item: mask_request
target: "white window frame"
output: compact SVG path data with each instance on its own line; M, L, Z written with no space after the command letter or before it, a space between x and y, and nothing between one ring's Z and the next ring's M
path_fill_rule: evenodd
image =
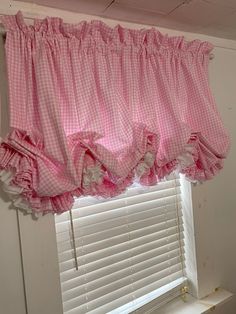
M33 220L31 216L25 216L18 210L14 219L16 219L20 238L21 256L15 258L21 258L23 274L23 281L26 304L26 314L63 314L58 262L55 225L54 216L50 215L43 216L37 221ZM186 249L186 265L187 276L190 281L190 293L196 298L201 299L210 294L220 285L220 279L216 272L214 241L214 235L213 228L209 228L209 220L214 226L214 213L212 209L207 206L207 183L192 187L189 182L184 181L183 185L185 190L189 192L189 197L184 198L184 210L185 228L187 233L185 249ZM87 19L91 19L91 16L47 8L30 3L15 2L10 5L10 1L6 0L0 3L0 14L15 14L17 10L22 10L29 19L37 17L44 17L47 15L54 15L61 16L70 21L75 21ZM123 23L130 27L138 27L129 23ZM117 24L117 21L107 21L112 25ZM172 31L173 35L179 32ZM3 129L2 137L5 132Z
M41 217L37 220L33 220L31 216L26 216L19 211L19 225L21 240L22 258L27 306L28 313L33 314L37 314L41 313L48 314L63 314L58 262L56 237L54 216L48 215ZM200 299L212 293L220 284L219 279L214 271L214 261L212 248L213 240L211 236L211 229L208 228L209 221L212 220L206 206L201 211L202 201L204 205L204 189L202 190L202 186L196 186L192 188L190 183L182 178L181 185L184 191L183 208L183 212L185 232L186 268L186 274L190 284L190 294L196 298ZM192 206L192 199L195 203L196 207Z

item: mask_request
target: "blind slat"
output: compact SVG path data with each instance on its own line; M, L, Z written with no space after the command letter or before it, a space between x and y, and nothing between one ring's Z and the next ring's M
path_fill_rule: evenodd
M119 245L111 247L111 249L107 250L100 251L88 254L81 256L80 261L81 265L87 264L97 261L104 262L105 259L115 255L121 252L127 252L126 257L129 257L129 252L131 248L134 249L134 248L139 249L140 252L146 250L150 247L160 248L166 245L168 245L174 242L179 246L179 235L175 233L167 237L163 236L164 237L156 239L152 234L152 239L145 238L141 238L137 239L136 243L132 242L132 248L129 240ZM59 261L60 271L63 272L73 267L74 260L72 259L63 262ZM183 234L180 234L181 239L183 236Z
M136 214L139 210L145 213L148 209L156 209L158 215L159 210L161 210L161 207L164 207L170 204L176 205L176 203L181 201L180 195L174 195L172 194L167 197L159 199L155 199L155 197L151 200L149 199L144 202L140 202L137 204L129 204L126 202L119 208L108 208L103 204L103 209L106 213L96 212L87 216L83 217L81 213L83 209L75 210L73 211L74 225L79 227L85 225L92 225L97 224L101 222L107 221L111 219L112 220L117 217L122 217L124 213L132 215L132 213ZM57 233L62 232L66 229L66 225L68 224L69 220L69 215L68 218L62 222L61 222L56 225ZM89 211L89 207L87 210Z
M132 255L134 256L147 253L150 251L155 250L155 254L160 255L173 250L179 249L179 241L175 241L165 245L160 248L156 248L155 242L150 244L148 248L146 249L145 250L145 246L136 248L132 250ZM117 262L119 262L127 258L127 251L121 251L120 253L109 256L107 259L102 259L100 264L98 264L96 260L92 263L87 263L88 272L92 272L98 269L104 265L105 268L107 264L108 265L111 265ZM62 290L64 285L69 284L71 284L69 283L84 274L84 270L82 268L77 271L76 272L73 266L74 266L74 261L70 259L69 264L70 262L70 267L65 271L60 274L62 282Z
M159 182L158 185L146 187L140 187L136 188L136 187L128 189L127 191L120 196L115 197L111 199L96 199L92 197L88 197L78 198L75 202L75 206L74 204L73 208L76 212L78 208L83 209L83 207L90 208L94 210L100 212L103 210L104 204L108 209L116 208L120 208L119 204L124 203L124 200L128 200L130 198L134 197L138 198L140 196L144 194L149 195L153 192L163 192L162 198L165 196L165 191L172 189L171 195L180 194L180 180L179 179L175 180L167 181L163 182ZM63 221L63 219L58 218L58 222ZM134 203L138 203L141 201L137 201ZM88 215L85 213L86 217Z
M123 216L96 224L90 225L83 225L79 226L75 224L74 223L74 228L76 233L76 237L78 234L80 237L84 237L87 235L98 234L96 233L104 232L104 230L110 230L111 233L113 229L114 228L119 227L123 225L127 225L134 230L135 229L139 229L141 223L141 228L144 228L145 226L149 226L160 223L161 222L176 218L176 211L166 211L168 212L161 213L161 214L154 217L145 218L141 220L135 221L130 221L131 218L124 214ZM67 227L68 232L69 230L70 224L68 222ZM179 215L182 216L182 212L179 212Z
M178 261L180 261L180 252L178 249L171 252L157 256L153 255L149 256L145 254L131 258L104 268L100 270L99 274L94 274L90 273L89 279L86 274L86 284L83 277L78 277L77 285L70 289L69 290L67 285L67 287L62 286L62 291L64 292L63 297L63 301L66 301L84 293L84 291L91 291L97 289L101 286L102 287L119 279L124 277L126 271L129 275L133 272L136 271L142 267L146 269L154 265L158 266L157 265L172 259L177 258ZM132 265L132 272L127 270ZM88 273L87 268L85 273ZM137 269L134 268L137 266Z
M144 260L148 260L157 256L161 258L162 261L170 259L168 258L170 257L174 257L179 255L180 253L179 248L174 244L172 244L171 247L165 246L167 247L164 247L162 251L161 251L157 249L151 250L143 253L137 254L137 252L136 251L134 255L132 251L132 257L135 261L135 262ZM108 273L115 269L111 266L116 266L117 264L120 269L125 263L127 259L121 258L117 260L115 257L111 263L106 263L102 265L100 265L100 269L95 262L92 266L92 267L88 265L86 268L86 272L93 272L97 270L107 269L108 267L108 272L106 272L107 275ZM76 276L69 280L63 282L62 285L62 291L67 291L77 287L82 284L82 278L83 272L78 273L80 274L76 274Z
M172 223L167 223L160 225L156 226L155 232L151 232L150 230L139 230L129 233L128 230L124 231L121 235L113 237L113 236L109 238L102 241L91 243L87 245L82 245L84 244L76 240L76 244L78 256L82 256L105 249L109 246L113 247L122 243L140 238L142 238L142 242L146 237L148 242L152 242L152 238L158 238L160 239L169 235L172 235L179 232L179 231L183 230L183 226L179 229L175 224L174 226L174 221L169 221ZM59 255L59 261L62 262L67 260L73 258L73 253L70 248L70 243L68 243L68 249L58 253Z
M141 289L134 293L130 293L127 297L132 299L132 300L135 305L136 301L136 300L139 296L139 294L141 298L149 293L154 291L177 280L179 280L183 277L181 277L182 271L178 271L173 273L169 278L165 277L162 279L158 280L158 281L147 285L146 287L145 285L146 291L145 291ZM125 314L130 313L130 307L129 309L129 313L127 310L124 312L119 311L119 304L123 303L124 304L123 300L126 296L125 296L121 298L123 299L114 300L113 300L98 307L98 304L91 304L90 307L89 314L101 314L108 313ZM94 310L91 309L93 306ZM169 301L168 297L167 300Z
M104 224L106 223L110 223L110 221L114 221L115 219L124 218L125 217L131 221L136 221L142 219L146 219L150 217L155 217L167 213L172 210L172 211L176 211L176 197L172 196L170 199L169 197L167 202L167 199L162 206L157 204L151 203L147 203L142 205L140 204L137 206L126 206L119 210L111 210L106 216L105 214L99 217L96 215L92 215L86 218L88 219L83 218L74 220L74 226L80 229L85 226L90 228L92 226L99 225L100 223Z
M94 306L98 307L112 301L117 298L124 296L124 290L128 285L131 289L132 292L133 288L134 282L130 283L130 275L112 283L106 286L102 287L98 290L87 292L86 297L87 295L86 302L89 310L94 309ZM163 269L160 268L158 272L154 273L155 268L153 267L147 270L143 270L143 272L137 275L135 281L141 280L140 286L143 284L144 280L150 283L155 281L158 288L158 280L163 279L165 276L166 278L165 284L166 283L170 282L170 272L173 273L181 271L181 265L178 263L172 263L167 270L163 264ZM63 302L64 307L66 311L78 306L82 305L84 299L82 295L71 300Z
M117 237L126 233L129 232L128 226L126 225L125 225L112 229L112 235L110 230L106 230L96 234L92 234L87 236L82 237L84 238L76 237L75 236L76 245L78 248L83 245L84 246L98 242L104 241L108 238L112 238ZM176 227L176 218L170 220L158 223L159 224L149 225L140 229L130 231L130 234L135 234L133 235L137 237L149 235L149 234L160 231L164 229L168 229L174 227ZM65 253L68 251L72 252L71 251L71 241L70 236L68 231L68 236L67 240L61 241L58 250L59 256L60 254L61 253ZM180 217L180 221L182 222L182 218Z

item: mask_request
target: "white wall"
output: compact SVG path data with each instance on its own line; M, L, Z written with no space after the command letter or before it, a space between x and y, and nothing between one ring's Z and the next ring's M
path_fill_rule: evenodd
M216 251L216 268L219 275L222 286L227 289L236 294L236 163L236 81L236 51L225 49L215 49L215 58L210 67L210 73L211 85L221 114L224 122L230 133L232 144L231 150L228 158L225 163L225 168L216 179L200 187L199 191L204 197L205 206L211 213L209 224L209 228L214 229L214 244ZM232 301L224 305L221 310L215 312L218 314L236 314L236 296Z
M21 258L20 249L19 231L18 227L19 221L17 213L15 210L9 210L10 202L4 193L0 189L0 314L8 314L14 313L25 314L25 303L23 279ZM5 64L2 62L4 58L4 49L3 38L0 36L0 80L1 108L0 113L1 121L0 125L1 133L0 131L1 137L5 135L8 128L7 92L6 94L7 87L5 76Z
M198 267L202 275L198 278L200 287L208 291L219 285L236 294L236 185L235 181L236 175L236 125L235 121L236 115L236 49L236 42L199 35L186 33L187 38L192 39L197 38L210 41L225 48L214 48L215 59L210 63L210 78L212 89L218 104L218 108L225 124L230 132L232 141L232 147L224 169L214 180L193 188L193 205L196 213L195 228L197 241ZM24 298L19 246L16 214L12 211L8 211L6 202L1 199L0 204L0 282L0 314L24 314ZM15 13L17 9L21 9L26 16L31 17L37 15L42 16L46 14L62 16L68 20L74 22L83 19L89 20L94 17L55 10L12 1L9 7L10 0L1 0L0 7L0 13ZM26 240L27 230L34 239L33 230L40 238L40 226L35 223L26 222L21 214L20 219L24 225L23 234ZM236 296L230 302L217 309L215 313L220 314L236 314ZM48 314L43 312L35 299L28 314ZM35 246L40 244L38 238L31 241L32 251L30 255L39 254ZM40 286L36 285L37 277L34 284L30 286L35 292L40 292ZM144 25L125 23L121 22L125 26L140 28ZM53 308L58 308L58 304L52 306L49 314L59 314L55 309L53 313ZM183 34L179 32L160 29L171 34ZM40 303L44 301L45 292L41 294ZM108 24L113 25L117 23L116 21L107 21ZM51 266L47 267L46 271L52 270L52 262ZM12 295L16 295L14 302L12 302ZM47 227L51 219L46 219ZM33 259L37 268L37 258ZM41 284L45 283L47 278L42 279L44 280ZM41 242L45 244L45 237ZM57 277L54 271L53 278ZM52 255L55 257L55 250Z

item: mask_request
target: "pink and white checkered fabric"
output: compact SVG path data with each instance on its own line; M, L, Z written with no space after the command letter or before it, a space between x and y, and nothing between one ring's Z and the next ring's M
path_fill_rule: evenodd
M1 175L10 190L21 195L20 202L35 212L63 212L72 207L74 196L91 195L110 197L119 194L136 179L146 185L154 184L176 169L185 174L189 179L201 181L212 178L222 167L222 161L226 156L229 145L229 138L223 126L208 84L208 68L209 54L212 48L211 44L197 40L186 42L183 37L172 37L164 36L155 29L132 30L118 26L111 28L99 21L83 22L76 25L66 24L59 18L49 18L34 21L34 26L27 26L20 11L16 16L5 16L0 19L7 29L6 50L9 85L11 131L0 147L0 163Z

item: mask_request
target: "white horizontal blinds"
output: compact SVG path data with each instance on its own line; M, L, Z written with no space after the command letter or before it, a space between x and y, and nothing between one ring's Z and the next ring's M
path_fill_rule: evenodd
M183 226L181 206L180 183L179 179L172 176L169 180L162 182L155 186L146 188L140 187L133 187L121 196L107 200L100 200L90 197L78 198L72 211L75 242L78 266L78 270L75 269L75 264L70 216L68 212L56 217L56 227L64 312L79 314L88 313L101 314L108 313L133 302L137 299L183 276ZM129 308L124 313L129 313L133 309Z

